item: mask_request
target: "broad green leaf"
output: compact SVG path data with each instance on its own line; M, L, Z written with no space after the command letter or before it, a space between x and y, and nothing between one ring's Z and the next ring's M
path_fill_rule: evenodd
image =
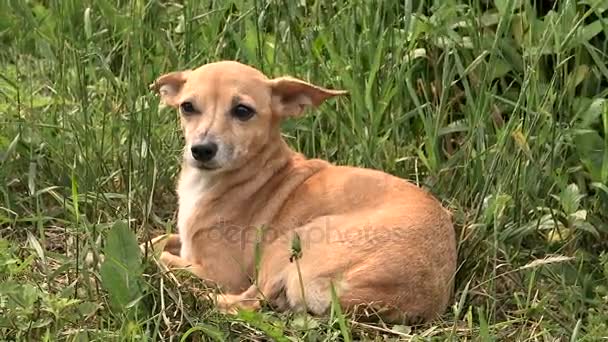
M253 326L261 330L271 338L275 341L286 342L290 340L284 336L283 326L282 328L279 324L277 324L281 322L273 322L260 312L245 310L240 310L238 313L238 317Z
M319 327L319 323L316 318L304 313L301 313L294 316L290 323L290 327L294 329L303 331L315 329Z
M592 188L603 191L607 196L608 194L608 186L605 184L598 182L593 182L595 183L591 183L590 186Z
M479 320L479 331L480 337L482 341L492 341L493 339L491 338L489 326L488 321L487 322L485 311L483 307L479 307L477 308Z
M589 129L591 125L596 124L601 116L604 109L604 106L608 105L608 100L604 98L595 98L595 99L584 97L579 97L574 99L573 106L577 111L574 119L580 121L575 125L579 128L584 129Z
M225 341L226 339L225 333L217 328L207 324L199 323L196 326L192 327L187 331L183 334L179 342L188 341L187 337L188 337L195 332L201 332L210 337L214 340L219 341Z
M92 35L91 13L91 8L87 7L84 12L84 28L85 36L87 39L91 39Z
M28 177L28 186L29 194L33 196L36 192L36 183L37 165L36 160L32 160L29 164Z
M83 302L78 305L78 309L81 315L86 316L84 317L92 316L99 309L99 305L91 302Z
M511 31L513 36L514 41L516 42L519 47L521 47L523 43L525 29L527 28L525 24L525 16L521 14L517 14L519 15L514 15L513 18L511 27Z
M580 0L579 3L581 4L585 4L590 6L592 10L602 13L607 10L608 10L608 0Z
M597 131L591 130L581 130L575 130L574 142L580 159L585 168L588 172L590 177L593 182L602 182L602 168L605 162L604 159L604 140Z
M603 21L598 19L588 25L585 25L580 31L578 42L585 42L590 40L601 32L603 31L604 26L608 25L608 22L601 23Z
M483 26L493 26L498 24L501 18L502 17L500 13L495 11L487 11L482 14L482 15L480 19L480 24Z
M46 274L47 270L47 263L43 247L42 246L36 237L29 231L27 233L27 239L31 247L32 248L33 248L37 255L40 259L42 267Z
M20 134L17 134L13 140L12 140L8 146L5 151L0 151L0 164L2 164L9 159L12 153L13 153L20 138Z
M596 228L591 224L588 222L583 222L577 221L579 222L575 222L574 226L576 229L584 231L591 234L596 238L600 239L600 234Z
M141 277L143 270L140 252L134 233L130 231L125 222L117 222L111 229L108 235L106 245L104 249L104 255L105 259L100 269L101 280L104 287L109 293L112 304L119 310L125 310L130 303L138 298L142 296Z
M33 285L29 284L19 284L11 282L3 282L3 288L0 292L1 293L9 298L7 305L9 309L10 308L16 309L19 307L26 309L33 309L35 302L39 300L40 294L38 288Z
M583 65L578 65L572 73L567 77L571 80L569 80L569 86L573 89L580 85L588 75L590 70L589 66L585 64L581 64Z
M521 0L494 0L494 4L498 10L501 15L504 15L509 10L509 6L513 8L513 10L517 10L521 6L523 1Z
M412 327L411 326L399 325L395 325L390 329L393 333L394 332L401 335L407 335L411 334L412 331Z
M578 186L576 184L572 183L562 190L559 196L560 205L561 205L565 213L568 215L574 214L579 208L581 200L586 196L580 193Z
M595 65L599 70L605 78L608 78L608 68L603 57L603 55L601 55L597 52L595 47L588 42L583 42L585 47L586 47L586 50L589 54L595 63Z
M492 79L500 78L503 77L513 70L513 67L503 59L498 58L494 60L494 64L492 67Z

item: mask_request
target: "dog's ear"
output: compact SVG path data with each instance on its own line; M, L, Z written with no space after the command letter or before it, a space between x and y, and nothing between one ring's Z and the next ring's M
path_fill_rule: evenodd
M171 72L163 75L159 77L149 86L151 90L160 95L161 101L167 105L172 107L176 107L179 105L177 96L180 92L183 85L186 81L190 70L181 71Z
M295 117L302 115L306 108L311 106L316 107L329 98L336 96L348 94L348 91L326 89L289 76L285 76L269 80L272 93L272 102L273 110L277 115Z

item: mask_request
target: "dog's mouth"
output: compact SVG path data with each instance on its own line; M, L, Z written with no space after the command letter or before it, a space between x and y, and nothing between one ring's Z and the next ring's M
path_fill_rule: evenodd
M198 169L206 171L210 171L217 170L221 168L220 166L214 163L207 163L195 162L196 165L195 165Z
M185 150L183 156L183 160L191 167L203 171L208 172L222 170L228 170L231 166L231 158L226 157L232 157L233 153L233 149L229 146L223 145L218 146L217 151L214 152L215 156L207 156L208 158L200 158L200 155L198 159L190 152L191 148L189 144Z
M212 171L217 170L221 168L221 166L214 162L202 162L191 159L187 159L188 163L193 167L200 170L205 171Z

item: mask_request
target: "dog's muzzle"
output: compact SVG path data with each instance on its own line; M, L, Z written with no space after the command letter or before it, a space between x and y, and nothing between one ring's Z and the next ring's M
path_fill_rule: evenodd
M193 159L201 163L207 163L211 161L216 156L218 149L217 143L209 142L207 143L199 144L191 146L191 152Z

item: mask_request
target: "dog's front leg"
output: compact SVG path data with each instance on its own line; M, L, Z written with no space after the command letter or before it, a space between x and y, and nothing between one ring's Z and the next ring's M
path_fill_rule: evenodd
M184 259L180 256L181 244L178 234L164 234L166 235L161 235L149 241L149 246L154 254L160 252L159 262L163 266L169 269L186 269L194 274L201 279L205 279L202 266ZM143 254L144 253L147 243L140 244L140 248Z
M162 252L166 251L172 254L178 255L180 254L181 244L178 234L163 234L141 244L140 245L140 249L142 253L146 253L146 247L150 248L153 254L154 253Z
M191 272L199 278L204 280L208 280L202 266L196 263L191 262L177 255L166 250L161 253L159 261L165 266L170 269L185 269Z

